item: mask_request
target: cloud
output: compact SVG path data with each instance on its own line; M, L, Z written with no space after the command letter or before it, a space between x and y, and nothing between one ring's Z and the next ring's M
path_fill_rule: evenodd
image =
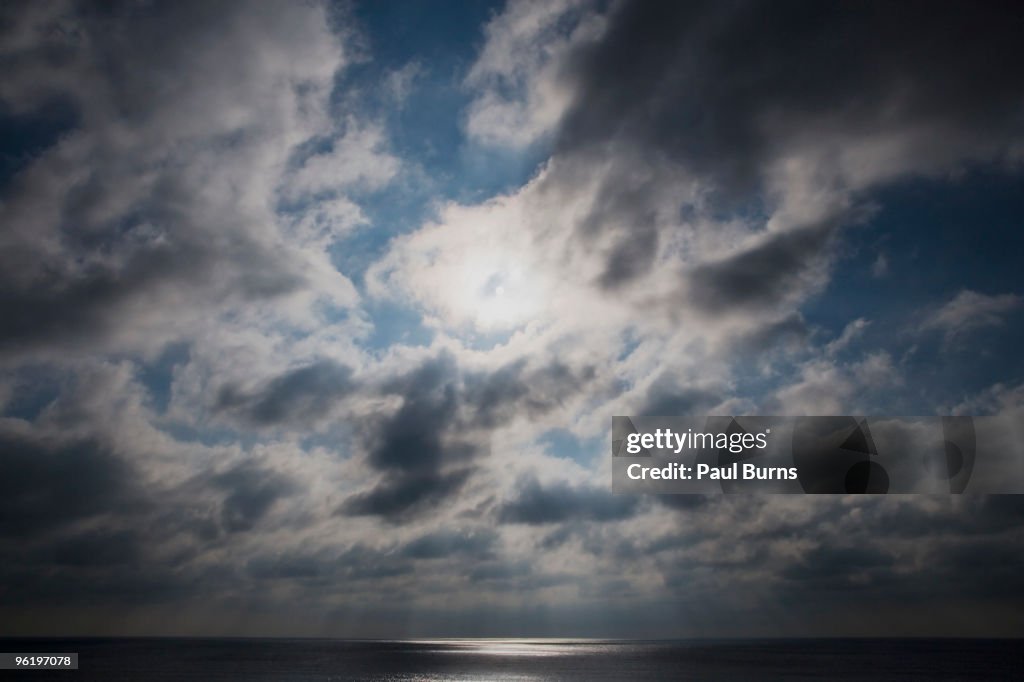
M51 101L66 102L75 112L74 123L38 152L4 188L2 277L4 329L0 344L5 353L40 353L50 348L147 348L177 338L227 309L285 301L296 303L309 289L345 307L356 301L353 285L332 267L322 245L290 241L273 203L282 180L311 191L346 186L358 180L379 184L393 173L393 161L379 150L381 142L355 124L334 142L329 164L314 154L289 180L283 176L297 147L313 138L334 136L327 100L335 73L349 62L343 39L330 31L323 6L272 3L259 13L187 2L143 8L124 3L101 13L88 5L56 4L36 16L16 10L0 47L9 75L0 94L4 106L28 112L44 111Z
M993 61L993 52L1010 55L1020 48L994 6L957 18L945 5L913 22L916 29L905 36L874 6L805 9L751 2L725 8L701 3L678 7L649 7L633 2L582 11L600 17L601 31L549 57L568 84L568 104L553 124L553 156L531 181L515 192L475 206L446 205L438 220L395 241L388 254L369 270L371 294L408 299L426 308L439 326L459 330L518 330L529 325L592 328L596 316L624 325L676 323L690 315L731 317L729 334L739 333L741 311L751 327L777 323L827 284L841 228L864 219L867 206L858 201L862 191L901 177L954 172L972 161L1011 160L1022 131L1016 113L1021 102ZM544 9L522 2L493 20L472 74L533 74L535 52L510 48L552 30L569 40L575 23L555 21L569 6ZM950 89L965 89L977 97L971 105L948 98ZM968 24L993 41L958 34ZM908 3L896 12L915 17L920 8ZM939 150L930 142L938 136L949 142ZM837 56L830 45L845 45Z
M467 377L465 389L466 399L473 408L473 422L478 426L495 427L524 415L529 419L538 419L572 401L594 381L597 375L596 368L591 365L577 368L555 361L539 366L530 367L524 358L501 367L492 372L479 372Z
M749 207L755 223L775 233L795 228L803 237L763 236L777 254L783 243L800 239L805 248L795 272L767 266L744 277L742 292L783 293L774 279L798 283L801 270L825 259L837 217L849 222L857 191L907 175L944 173L972 161L1013 159L1022 131L1017 113L1021 104L999 63L1021 50L997 5L964 15L952 4L927 9L909 2L892 11L873 5L818 7L749 2L726 7L702 2L670 7L621 2L609 11L606 31L567 60L575 95L556 133L555 158L578 159L598 173L609 164L618 169L602 187L600 202L605 228L621 233L606 252L606 283L623 283L656 266L652 249L686 228L677 221L651 227L657 179L650 178L640 191L628 178L646 178L645 169L671 164L677 169L665 178L689 176L698 193L688 210L722 215L731 206ZM697 277L706 298L728 302L736 280L724 275ZM790 296L806 296L821 281L819 276L789 291ZM676 215L692 191L676 191ZM723 255L757 266L757 255ZM950 100L950 91L971 93L970 99ZM901 20L914 25L913 32L895 31ZM938 148L930 142L938 136L947 142Z
M949 338L987 327L997 327L1003 325L1006 317L1020 307L1022 302L1021 297L1015 294L988 295L965 289L959 292L951 299L926 317L920 327L925 330L935 330L943 332Z
M714 181L718 190L732 194L769 180L765 173L783 170L790 164L816 163L816 179L822 183L839 182L855 189L899 173L929 170L962 157L999 153L1009 139L1019 139L1019 95L1006 87L1013 77L998 65L1022 50L1007 23L1009 6L993 5L965 13L955 4L904 3L897 8L869 4L808 7L798 3L747 2L727 7L703 2L669 6L623 3L614 7L602 38L582 50L573 67L579 91L559 132L558 150L563 153L588 147L594 140L627 140L650 152L666 154ZM941 150L918 148L940 130L950 134ZM971 93L970 99L950 98L949 92ZM842 148L854 138L864 147ZM893 145L886 150L877 145L884 140ZM913 24L910 32L895 28Z
M451 356L442 356L424 362L420 367L384 387L385 392L401 396L401 405L392 415L378 417L363 427L363 436L368 466L381 473L381 479L369 490L356 494L345 503L340 512L358 515L367 514L398 518L418 507L435 505L459 491L470 474L470 464L480 453L481 445L460 434L456 428L460 407L457 369Z
M370 488L354 495L338 510L344 513L400 519L409 513L439 504L460 492L483 459L491 452L492 430L520 420L543 416L580 391L593 377L593 368L583 368L579 374L565 365L554 364L533 368L521 361L490 371L463 372L451 354L446 353L427 360L403 376L392 379L373 390L400 398L401 404L393 413L368 416L358 431L368 466L379 473L379 480Z
M772 399L765 402L773 413L795 415L831 415L869 413L868 404L881 393L903 383L902 373L885 351L878 351L848 363L840 363L833 360L821 359L810 360L803 365L799 380L778 389Z
M883 252L878 254L878 255L871 267L871 273L873 277L878 279L886 277L890 270L889 258L886 253Z
M221 508L221 523L225 530L232 533L251 530L278 499L296 491L294 483L278 473L250 464L240 464L227 471L216 475L212 480L212 485L227 492Z
M139 493L134 482L136 475L131 466L94 440L74 440L63 443L9 424L5 424L0 439L6 473L0 484L2 494L0 530L5 538L38 536L43 533L110 513L126 513L147 508L150 503Z
M465 78L465 83L476 93L467 113L466 129L470 137L491 145L525 146L550 133L555 127L571 100L572 81L561 76L564 56L580 45L595 39L604 27L600 15L593 11L589 0L560 0L556 2L540 2L525 0L512 2L489 22L484 29L486 41L481 53Z
M287 192L292 196L342 191L350 188L369 189L378 189L388 183L398 172L399 161L386 151L386 138L379 128L365 125L354 119L349 121L345 132L331 141L331 146L328 150L308 156L287 180Z
M382 517L395 521L407 521L410 514L436 507L462 489L471 472L467 467L444 472L432 470L392 473L369 490L351 496L337 512L346 515L360 516L365 515Z
M273 379L265 385L249 393L231 383L222 387L218 395L216 409L228 411L257 426L270 426L281 425L298 426L310 424L325 416L337 403L354 389L351 368L329 360L322 360L310 365L292 370Z
M870 325L871 321L864 318L857 318L846 325L839 337L829 342L824 349L829 356L834 356L846 349L857 339L862 336L864 332Z
M402 107L412 91L418 86L417 80L421 79L424 73L424 64L418 61L412 61L391 72L386 76L385 90L392 99L397 107Z
M799 582L802 589L809 586L820 587L830 587L837 590L856 589L858 583L864 580L864 572L875 570L886 574L895 561L887 554L871 548L845 547L819 547L803 557L802 563L791 564L782 575L785 579Z
M535 525L573 521L590 521L605 522L626 519L633 515L638 505L638 498L617 496L604 489L581 486L574 488L565 484L543 485L535 478L521 481L517 488L515 497L503 503L498 509L498 519L505 523L520 523Z
M408 543L400 550L402 555L415 559L428 559L451 558L458 555L467 554L477 557L486 557L491 554L498 537L495 532L469 530L465 532L451 531L441 531L424 535L417 538Z
M876 7L844 6L812 9L755 3L668 7L623 3L610 6L595 37L567 49L558 66L543 66L566 84L564 107L537 106L537 119L517 119L515 145L551 137L552 155L523 187L474 205L447 203L420 229L397 238L368 274L368 292L421 309L460 362L485 367L513 399L523 392L510 369L523 359L597 368L565 413L578 434L597 435L612 413L730 409L799 414L870 412L903 383L903 370L885 349L849 350L867 323L853 323L833 342L816 347L818 332L802 317L801 306L827 290L845 230L870 218L869 191L913 176L941 177L977 162L1014 160L1020 95L1009 95L983 40L949 38L962 25L949 6L918 22L912 36L895 31ZM902 571L933 580L908 561L897 561L896 513L885 500L813 505L803 499L721 504L705 515L706 499L670 499L650 509L602 499L600 484L523 476L473 509L492 509L507 539L519 528L552 527L552 542L529 550L536 561L586 556L592 571L619 545L641 574L688 587L675 595L698 614L708 607L696 594L715 594L715 613L740 614L781 605L772 595L782 576L827 563L830 571L805 592L824 597L845 581L870 581L866 602L887 609L907 585L893 576ZM859 564L843 575L841 562L860 517L888 510L891 529L873 528L878 544L846 555ZM911 534L928 540L960 513L918 501L900 511L926 519ZM491 456L458 493L471 497L509 447L491 444ZM481 55L517 39L515 30L495 20ZM949 83L978 92L978 109L948 100ZM531 74L538 72L531 55L502 66L502 73ZM1002 22L993 8L967 19L979 32ZM999 52L1020 49L1004 28L993 28ZM482 573L509 581L522 574L514 567L488 566ZM511 102L510 116L531 101L521 88ZM723 596L743 583L742 597L723 607ZM481 104L498 86L477 83ZM797 622L813 621L812 609L798 608ZM678 530L676 514L687 514L686 530ZM835 68L834 44L846 45ZM508 17L521 16L526 5L515 5ZM702 566L714 566L713 576L703 580ZM573 529L592 526L593 539ZM511 413L519 398L503 403Z
M722 402L726 387L721 387L717 390L710 388L687 386L685 381L681 381L667 374L662 374L653 381L648 389L648 403L637 413L645 415L673 415L677 416L715 414L715 407Z
M137 625L145 633L294 634L344 635L463 634L486 627L541 631L544 619L610 635L877 633L879 618L891 631L1000 634L1019 632L1020 618L999 604L1020 583L1003 570L991 589L969 589L971 623L950 609L897 622L900 607L970 580L982 560L1018 565L1020 505L1009 499L626 497L609 493L604 437L611 414L869 413L911 382L896 347L876 346L853 302L830 286L846 235L873 215L877 188L924 175L956 188L956 174L976 163L1017 172L1021 95L1012 68L1022 48L1009 6L933 4L603 3L511 3L482 27L482 44L461 79L467 99L461 151L497 146L546 157L523 184L474 203L458 184L427 199L423 219L393 211L387 191L417 160L396 157L388 120L365 117L361 97L400 104L428 63L400 59L401 69L363 58L360 81L347 75L360 41L345 10L313 3L120 5L28 4L0 8L0 116L47 121L53 129L19 159L0 189L0 460L0 619L7 633L40 621L39 604L69 606L89 633ZM945 335L997 326L1020 305L1016 294L984 295L965 288L922 324ZM1019 412L1020 387L1010 380L965 400L954 411ZM395 308L431 333L424 344L373 344ZM367 269L363 278L345 270L350 250Z
M821 255L830 237L829 225L809 227L770 236L764 243L745 250L721 261L704 263L695 268L688 277L690 293L697 306L710 314L730 314L750 309L761 310L792 301L794 296L801 297L821 284Z

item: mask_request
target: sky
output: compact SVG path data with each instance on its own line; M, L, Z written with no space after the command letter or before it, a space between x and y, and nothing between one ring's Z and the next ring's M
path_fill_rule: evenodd
M1001 636L1024 634L1024 503L1018 496L613 496L609 430L612 415L1024 415L1024 230L1024 46L1020 3L747 1L267 2L3 2L0 15L0 635L185 635L377 637L514 636L556 637Z

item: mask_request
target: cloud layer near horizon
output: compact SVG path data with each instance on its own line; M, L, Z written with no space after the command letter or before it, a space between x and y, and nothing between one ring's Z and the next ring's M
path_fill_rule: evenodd
M369 35L352 8L309 3L141 4L14 3L0 9L0 117L17 138L0 198L0 529L0 609L5 633L319 634L361 636L507 634L630 636L793 634L1019 634L1023 506L1013 498L629 498L610 495L606 437L611 414L869 413L892 410L909 394L928 411L1021 413L1021 375L1008 366L998 380L949 404L919 393L908 368L929 347L955 365L963 346L1019 330L1020 279L988 292L954 274L933 294L887 336L834 285L851 238L881 211L875 194L900 182L921 181L956 192L961 177L979 168L1016 177L1022 154L1019 11L1013 4L756 2L660 4L568 1L497 7L459 73L461 146L496 158L539 155L542 161L524 182L476 201L458 201L393 141L398 132L366 103L401 109L433 66L417 59L390 71L373 60L386 35ZM424 196L423 208L387 225L372 209L396 196ZM807 306L825 296L836 316L830 329L807 317ZM356 82L359 68L380 76Z

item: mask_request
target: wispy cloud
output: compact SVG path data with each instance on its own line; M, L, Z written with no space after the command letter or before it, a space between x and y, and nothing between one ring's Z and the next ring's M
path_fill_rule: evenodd
M1006 294L988 295L966 289L959 292L951 299L926 316L921 329L942 331L947 337L955 337L981 328L1002 326L1008 316L1020 308L1024 299L1015 294Z

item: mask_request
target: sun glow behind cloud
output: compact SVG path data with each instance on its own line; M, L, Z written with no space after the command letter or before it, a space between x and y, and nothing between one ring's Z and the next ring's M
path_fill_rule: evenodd
M456 332L511 332L535 321L544 321L555 285L550 274L543 269L529 231L523 223L520 203L501 199L476 208L451 204L443 213L443 220L414 233L397 239L385 259L371 268L368 274L370 292L377 296L410 298L431 310L436 326Z
M536 285L519 267L513 265L505 269L499 269L486 276L487 268L483 268L483 273L474 273L466 280L471 284L467 289L480 280L482 274L485 278L484 285L476 291L476 301L467 304L476 306L477 312L475 316L476 326L485 331L504 330L520 326L531 319L540 309L541 294Z

